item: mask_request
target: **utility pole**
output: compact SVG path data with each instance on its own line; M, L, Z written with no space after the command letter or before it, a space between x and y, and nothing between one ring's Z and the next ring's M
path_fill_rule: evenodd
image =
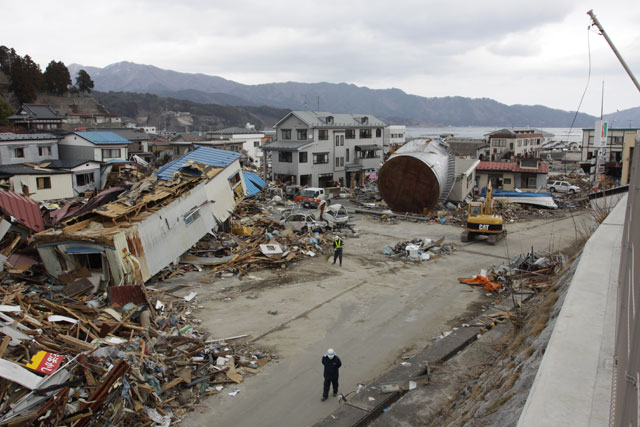
M639 92L640 90L640 85L632 72L605 31L596 17L592 9L587 12L587 13L591 18L595 26L597 26L600 31L627 73L632 80Z

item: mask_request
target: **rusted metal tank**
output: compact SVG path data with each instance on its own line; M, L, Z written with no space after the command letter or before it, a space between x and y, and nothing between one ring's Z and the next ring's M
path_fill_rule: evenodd
M383 165L379 172L378 179L378 188L384 200L394 212L403 212L422 213L433 206L439 201L445 201L451 191L455 178L455 157L448 144L442 140L415 140L409 142L396 151Z

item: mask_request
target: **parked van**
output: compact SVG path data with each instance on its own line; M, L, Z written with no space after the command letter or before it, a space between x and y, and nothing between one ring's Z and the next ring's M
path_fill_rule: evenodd
M298 203L302 203L303 207L308 208L317 208L322 200L329 200L324 188L313 187L309 187L302 190L298 196L294 199Z

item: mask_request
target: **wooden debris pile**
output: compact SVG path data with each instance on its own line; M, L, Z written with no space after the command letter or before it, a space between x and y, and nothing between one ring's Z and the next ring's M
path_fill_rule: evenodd
M489 269L481 271L480 276L487 278L487 280L500 285L499 292L508 291L530 291L539 292L551 285L550 277L558 273L562 267L565 261L564 256L559 253L552 253L544 251L536 251L532 248L527 254L512 257L509 263L490 267ZM463 283L474 285L474 281L465 281L459 280Z
M285 228L278 222L267 217L268 213L257 201L245 200L234 210L232 226L228 232L208 233L180 258L182 266L178 268L168 267L159 274L159 279L164 280L174 277L192 269L205 270L214 274L230 273L241 276L251 271L267 268L285 268L306 257L323 253L331 249L332 235L320 233L307 233L297 234L290 228Z
M255 374L272 358L268 353L240 343L245 336L217 339L195 329L197 321L191 318L191 308L197 299L195 291L182 298L172 292L134 286L111 287L107 301L88 297L70 298L58 292L58 286L36 281L29 282L5 275L0 283L0 378L0 423L31 423L39 425L168 425L176 423L201 397L229 391L228 386L242 382L245 375Z

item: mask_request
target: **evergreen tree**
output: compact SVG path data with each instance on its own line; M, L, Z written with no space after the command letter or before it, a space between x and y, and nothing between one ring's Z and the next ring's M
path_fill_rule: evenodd
M94 87L94 83L91 78L89 74L84 70L80 70L77 75L76 79L76 83L78 90L82 93L90 93Z
M16 53L14 49L10 49L5 46L0 46L0 69L8 76L11 81L11 88L20 104L32 102L37 98L37 92L44 89L44 79L39 66L33 61L29 55L21 57Z
M15 110L3 96L0 96L0 125L8 125L12 124L7 120L7 117L13 114L15 114Z
M52 60L47 67L44 73L44 81L47 89L52 95L61 96L68 92L68 86L72 83L69 72L64 63L60 61L58 62Z

